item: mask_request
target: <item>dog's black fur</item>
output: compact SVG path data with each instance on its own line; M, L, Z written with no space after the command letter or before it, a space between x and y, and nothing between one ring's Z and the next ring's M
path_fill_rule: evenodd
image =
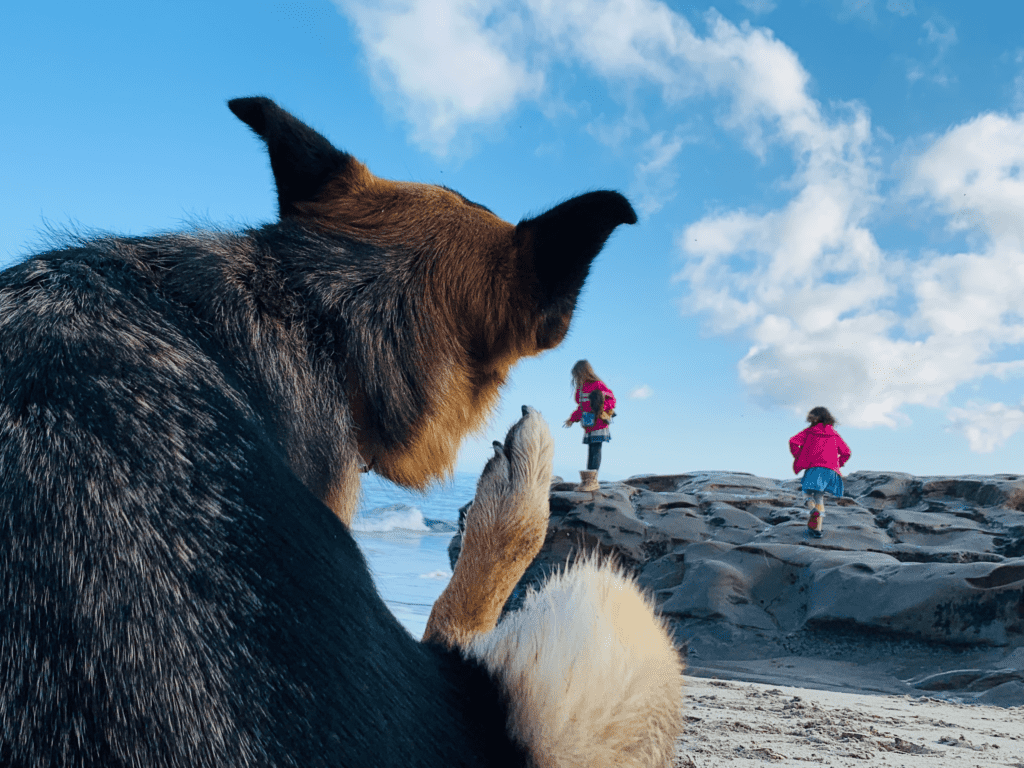
M448 470L453 452L430 451L430 441L453 442L481 422L514 360L561 341L590 264L615 226L636 219L626 200L613 192L590 193L513 227L446 189L384 182L267 99L238 99L230 105L268 144L278 191L281 222L241 233L196 232L152 237L87 239L32 257L0 274L0 764L11 768L151 766L522 766L527 758L506 732L507 705L484 670L454 651L415 642L383 604L347 526L353 510L361 458L397 481L416 486Z

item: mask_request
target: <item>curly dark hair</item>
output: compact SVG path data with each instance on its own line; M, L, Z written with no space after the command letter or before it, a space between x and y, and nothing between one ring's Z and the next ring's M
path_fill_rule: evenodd
M836 421L827 408L823 407L815 407L809 411L806 419L812 426L821 423L831 426L836 425Z

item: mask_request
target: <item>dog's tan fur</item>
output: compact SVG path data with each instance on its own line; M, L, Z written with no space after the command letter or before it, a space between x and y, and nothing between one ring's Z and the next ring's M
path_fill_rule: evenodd
M491 631L497 623L504 603L543 544L549 515L548 493L553 453L553 443L546 424L537 412L524 409L524 417L510 432L505 444L495 443L495 454L482 473L464 534L462 550L449 585L434 604L423 639L450 646L465 647L474 636Z
M524 408L524 418L511 429L504 445L495 443L495 454L483 472L467 518L462 551L450 584L434 606L424 639L458 647L484 664L502 685L511 704L509 731L529 752L537 768L637 766L647 768L666 765L681 727L680 703L682 663L664 625L633 580L609 564L586 556L527 596L523 607L497 624L503 604L541 546L547 526L552 442L548 428L538 413Z
M359 431L359 450L365 462L378 472L399 484L422 488L433 478L451 472L463 436L480 429L498 400L499 390L516 361L557 345L568 329L569 316L556 334L544 334L530 324L537 318L507 286L523 287L528 278L520 261L506 257L510 253L529 253L529 244L516 242L516 227L443 186L381 179L353 158L346 168L325 187L319 200L298 205L296 216L311 225L347 234L383 248L411 248L429 255L421 275L425 301L440 332L419 342L423 378L437 383L430 390L431 401L411 439L400 446L386 446L377 441L372 430ZM358 382L352 382L354 422L362 421ZM492 297L500 294L508 299L496 303ZM464 350L476 353L469 360Z

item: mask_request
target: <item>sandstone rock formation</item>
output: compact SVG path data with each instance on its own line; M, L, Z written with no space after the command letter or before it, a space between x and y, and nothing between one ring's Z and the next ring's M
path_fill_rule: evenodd
M581 550L614 556L633 571L689 649L691 670L757 680L766 667L785 670L786 659L821 659L817 682L834 685L845 674L875 682L876 689L1024 706L1024 475L919 477L899 473L857 472L845 477L846 497L827 499L824 539L806 537L807 510L798 479L783 481L730 472L699 472L672 476L640 476L618 483L602 483L598 493L581 493L556 478L551 490L551 516L546 544L506 606L514 610L527 589ZM805 662L791 684L813 684ZM449 552L457 558L457 535Z

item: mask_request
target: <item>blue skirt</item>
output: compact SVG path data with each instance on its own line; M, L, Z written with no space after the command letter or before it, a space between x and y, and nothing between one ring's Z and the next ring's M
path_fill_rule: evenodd
M815 467L805 470L802 482L802 489L804 493L825 492L837 497L842 497L844 493L844 484L841 476L833 470L822 467Z

